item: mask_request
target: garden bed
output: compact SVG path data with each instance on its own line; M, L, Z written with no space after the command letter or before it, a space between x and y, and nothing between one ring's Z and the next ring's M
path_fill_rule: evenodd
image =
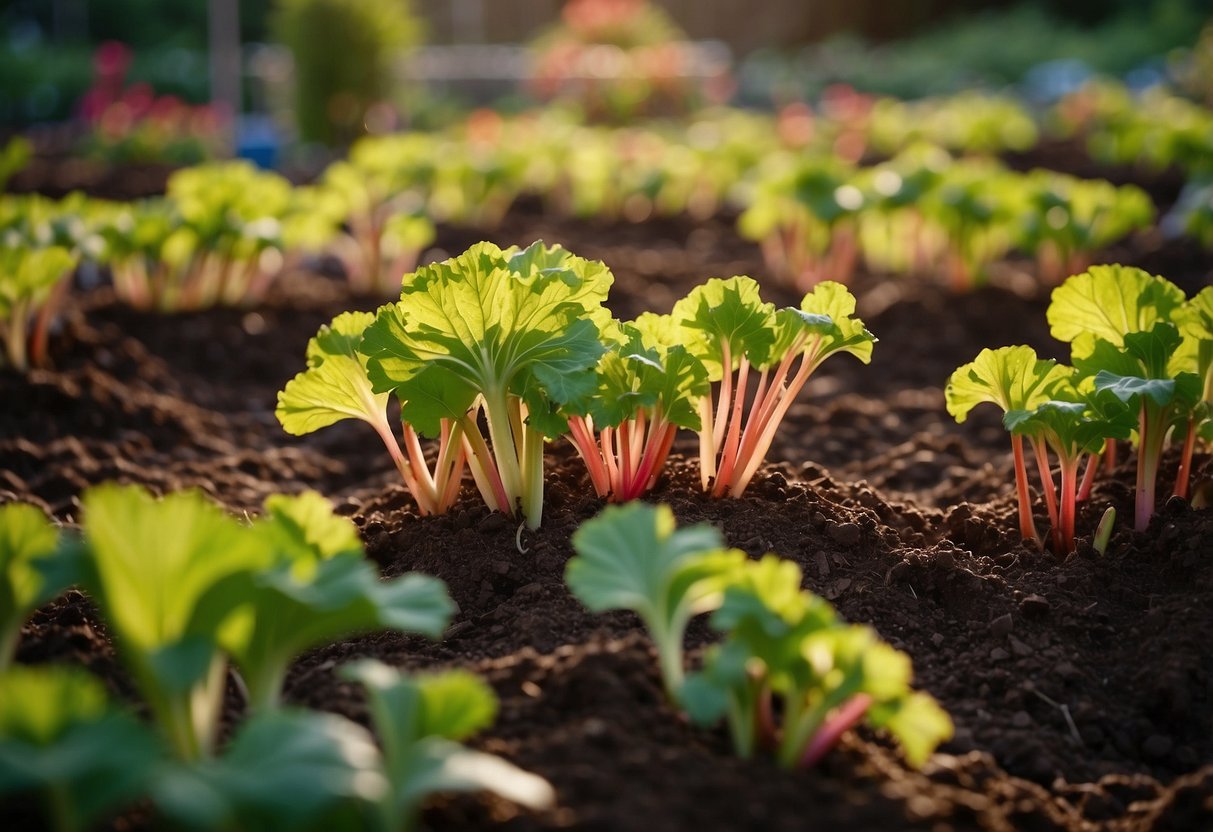
M82 488L108 479L148 484L160 492L197 485L234 511L252 511L272 492L317 488L353 519L386 576L419 569L444 579L461 611L442 642L389 634L344 642L308 654L286 679L286 700L366 719L360 694L333 674L337 664L368 655L408 668L461 665L484 675L502 700L500 716L478 743L551 780L559 796L557 809L531 816L489 797L437 802L424 816L431 829L486 828L719 829L1195 829L1213 827L1213 515L1169 502L1146 534L1118 531L1103 558L1089 548L1091 529L1107 504L1131 517L1133 460L1101 479L1079 519L1079 552L1064 563L1018 543L1009 444L995 414L978 412L960 427L944 411L943 385L951 371L985 347L1024 342L1046 356L1065 357L1043 322L1047 296L1013 262L999 265L993 285L961 297L918 279L857 278L858 313L879 339L870 368L841 357L821 370L782 427L766 464L743 500L712 500L699 493L693 437L682 438L653 498L670 504L681 522L710 521L750 556L775 551L803 567L808 588L830 599L849 621L869 623L914 660L917 685L934 695L956 722L956 735L921 772L909 771L882 738L860 731L815 771L784 772L770 762L737 760L724 733L693 728L665 704L651 647L630 614L591 615L570 596L562 580L571 531L602 508L571 445L553 443L543 528L517 536L514 524L484 508L470 486L453 515L421 519L372 432L347 423L299 440L284 434L273 415L276 393L301 366L306 339L339 311L375 307L324 276L291 273L259 308L167 316L133 312L97 292L78 301L52 347L56 368L0 379L0 499L27 499L70 521ZM649 309L664 312L705 277L766 274L757 247L739 240L728 220L611 226L548 220L521 209L487 237L505 245L542 238L609 265L617 278L608 306L621 319ZM120 694L131 695L92 608L77 593L39 611L23 633L19 661L81 661ZM1111 257L1162 273L1190 291L1204 279L1208 259L1185 247L1145 238ZM444 228L437 244L449 254L462 251L482 233ZM692 656L710 637L702 624L691 628ZM797 299L767 282L766 297L783 305ZM1195 465L1197 482L1213 474L1207 454ZM227 703L233 717L242 707L233 687Z

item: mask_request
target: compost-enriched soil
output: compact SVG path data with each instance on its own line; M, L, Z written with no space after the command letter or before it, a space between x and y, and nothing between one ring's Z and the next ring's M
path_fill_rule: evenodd
M714 501L700 492L694 435L685 434L651 499L669 503L681 523L710 522L752 557L772 550L802 566L805 586L831 600L848 620L869 624L913 658L917 685L933 694L955 719L956 734L921 772L908 769L887 739L865 730L854 732L814 771L784 772L765 759L737 760L723 731L694 728L664 701L652 647L634 615L591 615L570 596L562 580L573 529L601 509L577 456L565 441L551 444L543 527L532 533L482 506L471 487L450 516L420 519L375 434L361 424L340 424L299 440L285 435L273 416L276 391L303 366L304 344L320 324L349 308L374 308L376 300L350 298L339 281L292 273L255 309L163 316L128 311L99 290L76 301L52 344L56 368L0 380L0 500L32 500L65 521L75 520L81 490L104 479L143 483L158 491L198 486L234 511L255 511L268 493L317 488L353 519L384 575L422 569L445 580L461 611L441 642L383 633L336 644L305 655L286 680L287 701L366 719L361 694L333 672L342 662L369 655L408 669L461 665L484 675L502 700L496 724L473 742L551 780L560 798L555 810L531 815L489 796L435 800L424 816L432 829L758 830L863 829L1197 830L1213 828L1213 513L1170 500L1146 534L1119 531L1102 557L1089 546L1092 529L1108 504L1132 516L1133 458L1100 479L1079 517L1080 551L1064 562L1018 542L1008 440L993 407L957 426L944 411L943 386L950 373L984 347L1026 342L1046 356L1065 357L1043 320L1048 295L1031 280L1029 264L1010 262L996 268L994 284L957 297L927 279L858 276L859 313L879 339L870 367L846 356L830 359L792 409L764 466L743 499ZM502 243L554 242L609 264L617 278L610 303L619 317L665 310L707 276L767 275L756 248L739 240L728 221L661 220L639 225L597 225L541 218L522 210L491 233L445 228L434 256L460 251L483 236ZM80 662L102 676L119 697L133 695L94 609L76 592L37 612L23 633L18 660ZM1208 280L1208 256L1148 236L1114 253L1116 259L1155 268L1190 289ZM692 659L713 636L702 620L689 633ZM767 298L786 305L797 295L764 279ZM1213 475L1209 456L1199 455L1196 480ZM235 694L228 701L228 723L238 720L242 703ZM9 807L30 826L31 808Z

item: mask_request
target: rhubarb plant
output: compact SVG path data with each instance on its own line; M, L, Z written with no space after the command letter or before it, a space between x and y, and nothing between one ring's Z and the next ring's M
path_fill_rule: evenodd
M340 260L354 291L380 295L396 293L402 275L415 269L419 255L435 238L434 224L420 211L423 207L417 188L422 171L396 160L392 165L378 159L374 138L357 144L349 161L337 162L326 170L321 185L308 194L311 203L327 206L344 225L343 229L334 229L327 246Z
M1025 178L1029 210L1024 212L1018 233L1020 247L1036 256L1044 281L1055 285L1064 276L1080 272L1089 267L1093 254L1133 232L1151 226L1155 213L1153 203L1145 192L1133 185L1117 186L1103 180L1084 180L1049 171L1034 171Z
M253 708L263 712L274 710L288 663L303 650L362 631L392 628L436 636L442 632L454 608L439 581L414 574L383 583L365 558L351 521L334 516L328 503L314 493L269 499L265 518L248 525L229 516L197 492L180 492L158 501L141 488L106 485L91 489L83 496L84 522L83 584L95 598L161 734L178 759L190 761L211 757L229 657L239 668Z
M982 350L974 361L960 367L951 376L945 389L947 411L959 423L963 423L973 408L982 403L993 403L1006 412L1032 412L1053 398L1054 390L1068 379L1073 371L1050 360L1038 359L1034 350L1025 345ZM1025 434L1031 441L1035 459L1040 460L1034 434L1011 431L1020 532L1023 538L1040 546L1042 542L1034 523L1027 471L1024 441ZM1047 498L1052 498L1052 489L1046 489Z
M603 264L578 258L558 246L548 248L539 241L523 251L482 242L455 258L421 268L404 278L400 303L382 308L364 335L359 350L368 357L367 368L374 393L395 392L402 401L402 418L424 436L440 436L444 419L461 431L469 466L479 489L489 507L512 515L520 513L530 528L538 528L542 518L544 441L567 432L567 422L558 412L562 405L587 395L596 382L592 370L605 350L599 334L610 319L603 302L613 277ZM483 412L490 440L486 443L477 418Z
M757 282L747 277L709 280L676 304L672 314L682 327L688 351L706 365L711 382L719 382L719 391L714 397L712 390L699 398L701 483L715 496L740 497L760 466L788 409L813 372L831 355L849 353L868 364L876 339L854 315L855 299L842 285L828 280L803 297L800 307L777 310L760 299ZM757 373L757 388L748 410L744 408L752 369Z
M83 671L67 667L14 667L0 674L0 797L11 795L37 796L42 802L46 827L57 832L84 832L111 813L131 803L144 794L161 754L157 738L130 714L111 704L101 683Z
M931 696L910 689L912 671L909 657L881 641L870 627L844 624L826 601L800 588L802 576L795 564L770 554L733 575L718 609L710 617L711 626L725 635L722 643L707 649L703 670L689 676L680 694L690 716L699 724L712 724L725 716L738 755L749 758L759 749L772 749L779 764L787 768L813 765L823 758L849 728L863 720L874 728L884 728L898 741L909 764L920 767L939 743L952 736L952 721Z
M582 402L569 403L564 410L569 423L569 439L585 462L596 493L617 503L641 497L654 485L662 471L679 427L700 430L697 401L708 393L707 371L702 362L676 341L678 330L671 317L645 313L632 323L619 326L616 340L598 362L596 389Z
M10 503L0 507L0 671L5 670L11 662L22 624L35 609L65 589L70 581L59 578L54 561L63 559L59 532L40 509L24 503Z
M247 687L250 705L258 711L277 707L283 682L291 661L307 650L367 631L388 629L440 638L455 609L440 580L416 572L383 582L366 556L352 520L334 515L330 503L314 491L294 496L274 495L266 500L266 514L252 528L273 555L268 567L234 577L207 599L226 606L240 605L235 625L219 642L239 669Z
M547 781L496 756L466 748L460 743L493 723L498 704L491 688L477 676L461 670L407 676L377 661L365 660L341 668L343 677L361 684L367 691L372 722L382 747L382 771L387 787L376 801L374 829L391 832L415 829L422 801L434 793L487 791L530 809L544 809L554 804L555 792Z
M1094 380L1089 377L1077 385L1065 378L1049 391L1055 398L1040 404L1033 409L1011 410L1004 414L1004 424L1013 436L1030 436L1038 450L1039 470L1052 525L1052 542L1055 553L1064 556L1075 551L1076 504L1089 490L1090 482L1108 439L1128 440L1136 421L1134 413L1108 391L1094 389ZM1060 481L1055 490L1050 466L1044 453L1046 447L1053 452L1059 464ZM1088 463L1081 489L1079 482L1080 467L1085 459Z
M43 365L46 360L46 344L45 335L50 319L57 311L58 287L75 268L78 257L62 246L37 247L16 241L11 247L6 243L0 253L0 329L4 343L3 360L0 364L21 373L27 372L31 366Z
M865 193L852 183L854 171L837 160L808 160L792 171L760 181L751 203L737 221L741 235L761 243L765 262L775 275L805 291L823 280L850 281L859 254L857 220L866 202Z
M288 241L284 237L284 224L294 205L290 183L279 175L257 170L247 162L209 163L179 170L170 177L166 197L114 208L103 230L107 243L105 260L113 272L115 291L122 300L138 308L168 311L206 308L218 304L235 305L259 299L282 270Z
M233 608L204 602L209 592L235 576L267 566L270 554L241 524L197 492L178 492L158 501L141 488L104 485L89 489L82 498L85 549L83 585L100 606L116 645L168 746L183 760L209 755L216 732L227 667L218 648L219 635Z
M346 419L358 419L370 425L382 441L423 516L445 513L457 499L466 457L462 438L465 424L460 420L442 419L439 424L439 451L433 467L428 466L416 429L406 421L401 426L403 451L388 414L391 392L374 392L367 371L367 357L359 351L365 330L376 318L370 312L348 312L340 315L320 330L307 346L307 369L295 376L279 394L276 415L283 428L293 435L304 435Z
M1186 302L1180 314L1180 327L1184 340L1176 357L1176 367L1195 373L1201 381L1202 388L1199 400L1192 408L1181 428L1184 438L1180 465L1173 494L1187 499L1190 486L1192 458L1196 439L1201 438L1207 442L1213 440L1213 287L1206 287Z
M631 610L641 618L656 646L663 683L668 696L674 702L684 682L683 640L687 624L695 615L715 609L731 576L745 561L744 552L725 548L719 532L707 524L678 529L671 509L634 502L621 506L608 506L600 515L582 524L571 539L576 556L568 561L565 578L574 596L593 612L620 609Z
M1183 320L1184 292L1168 281L1135 268L1120 266L1097 266L1070 278L1053 292L1047 316L1053 336L1071 344L1073 365L1094 376L1095 390L1107 391L1138 411L1138 452L1135 503L1135 529L1144 532L1154 512L1158 467L1167 435L1175 420L1185 418L1200 400L1203 382L1197 374L1182 369L1182 336L1176 323Z

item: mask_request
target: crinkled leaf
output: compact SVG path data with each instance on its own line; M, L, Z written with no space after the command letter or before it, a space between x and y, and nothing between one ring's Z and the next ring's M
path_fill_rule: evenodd
M389 396L387 392L377 393L372 390L365 365L366 358L358 353L363 333L376 317L372 313L346 312L321 329L309 342L307 350L308 369L295 376L278 395L278 402L275 414L285 430L294 435L303 435L345 419L353 418L376 424L385 421Z
M858 318L853 317L856 300L845 287L833 281L823 281L803 297L800 309L786 308L776 312L777 340L767 363L776 363L797 343L803 344L799 349L812 355L816 365L832 354L843 352L852 354L865 364L870 363L873 347L877 340Z
M604 350L597 333L608 315L602 305L612 278L603 266L573 256L556 247L547 250L540 243L521 253L481 242L456 258L427 266L405 277L401 303L381 311L363 339L362 351L369 356L368 369L375 391L396 390L410 410L406 418L423 432L432 429L437 413L414 400L449 385L462 391L526 394L537 405L537 394L557 405L582 394L593 381L591 370ZM422 369L431 377L425 383L413 383Z
M1047 316L1052 335L1059 340L1072 343L1075 359L1089 355L1095 339L1103 339L1117 346L1123 346L1125 334L1150 330L1160 321L1172 321L1185 301L1183 291L1163 278L1150 275L1139 268L1116 265L1093 266L1086 272L1069 278L1053 292Z
M972 408L986 402L997 404L1002 410L1032 410L1052 397L1054 386L1067 382L1074 371L1053 361L1038 359L1034 350L1026 346L1012 346L995 349L983 349L975 360L954 371L945 388L945 399L948 412L959 422L964 422Z
M713 278L698 286L676 303L671 316L681 328L686 348L707 367L710 381L718 381L724 372L736 369L742 357L747 356L752 364L762 367L769 363L771 350L775 343L775 311L772 305L761 300L758 283L749 277L739 276L726 279ZM730 366L724 368L724 344L728 345Z

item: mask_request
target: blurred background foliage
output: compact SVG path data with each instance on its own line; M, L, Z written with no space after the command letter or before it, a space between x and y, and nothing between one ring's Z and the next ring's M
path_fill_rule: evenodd
M1209 0L1068 0L1063 3L956 0L764 0L762 15L733 0L659 0L659 4L691 38L725 40L735 57L740 104L764 104L813 96L832 83L847 83L861 90L910 98L979 86L995 88L1027 81L1046 91L1071 73L1092 71L1145 81L1162 70L1168 51L1192 45L1210 12ZM294 47L299 76L318 91L310 99L296 101L300 134L329 142L343 142L358 126L351 114L380 97L384 62L425 35L427 42L527 43L559 17L560 0L239 0L241 39L246 45L278 40ZM207 100L207 0L10 0L0 7L0 127L17 128L70 117L93 79L92 55L97 43L118 39L134 49L128 82L149 82L156 91L199 103Z

